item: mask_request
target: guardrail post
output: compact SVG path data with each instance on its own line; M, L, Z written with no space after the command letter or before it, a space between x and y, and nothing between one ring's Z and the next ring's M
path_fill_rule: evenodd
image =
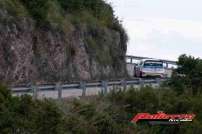
M144 81L141 77L139 80L140 86L140 88L143 88L144 86Z
M159 85L161 83L161 79L160 78L156 78L156 81Z
M34 99L37 99L38 95L38 87L36 85L32 85L31 88L32 88L33 96Z
M103 94L107 94L107 89L108 85L107 81L102 81L101 84L101 86Z
M167 70L169 66L167 62L166 64L166 68Z
M156 78L156 82L159 86L161 82L160 78Z
M126 80L122 80L121 83L123 87L124 92L127 88L127 81Z
M80 81L80 87L82 90L82 96L86 96L86 82L82 81L81 83Z
M56 85L56 89L58 92L58 98L59 100L62 99L62 88L60 83L57 83Z

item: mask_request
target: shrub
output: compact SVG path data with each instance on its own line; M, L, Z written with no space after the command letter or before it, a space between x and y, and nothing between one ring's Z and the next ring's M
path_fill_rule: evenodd
M33 18L39 23L43 23L45 20L46 16L48 12L48 2L51 0L21 0L21 1L27 9Z
M6 9L8 12L9 13L15 17L23 17L28 16L28 13L26 9L21 3L19 0L1 0L0 2L0 6L2 9Z
M55 103L49 100L38 101L34 101L30 96L14 97L12 97L10 93L6 88L1 86L0 89L0 119L1 117L0 124L0 133L4 134L17 133L22 134L27 133L29 134L34 133L41 134L39 133L48 134L59 134L64 133L63 128L63 121L62 114L58 108Z

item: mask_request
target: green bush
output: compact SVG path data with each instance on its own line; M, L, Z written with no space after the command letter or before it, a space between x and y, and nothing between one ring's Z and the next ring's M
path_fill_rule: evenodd
M163 111L166 113L171 114L175 114L192 113L196 114L196 117L193 122L185 123L183 123L179 126L149 126L142 124L138 124L133 130L134 132L146 134L148 133L153 134L169 134L173 133L182 134L199 134L202 129L202 111L201 95L199 96L191 96L187 94L183 94L179 95L174 91L170 89L166 88L154 89L147 87L140 90L135 90L131 88L130 90L126 91L115 91L110 93L107 98L115 105L119 106L122 109L127 112L128 117L128 121L129 120L135 115L138 113L155 113L159 111Z

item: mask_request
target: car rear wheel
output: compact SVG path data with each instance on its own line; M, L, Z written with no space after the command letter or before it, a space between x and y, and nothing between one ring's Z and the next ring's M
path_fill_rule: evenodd
M142 78L143 78L142 72L141 71L139 77Z

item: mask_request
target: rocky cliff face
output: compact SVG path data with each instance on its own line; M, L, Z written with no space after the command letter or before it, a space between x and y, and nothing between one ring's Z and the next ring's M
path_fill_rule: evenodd
M96 80L114 78L118 78L126 76L125 59L124 59L126 51L126 41L123 41L123 35L118 31L105 27L92 26L87 23L71 24L71 28L66 33L48 25L38 27L36 22L30 17L16 18L10 14L7 10L0 9L0 81L16 84L35 82L40 83L45 83L61 81L88 80Z

